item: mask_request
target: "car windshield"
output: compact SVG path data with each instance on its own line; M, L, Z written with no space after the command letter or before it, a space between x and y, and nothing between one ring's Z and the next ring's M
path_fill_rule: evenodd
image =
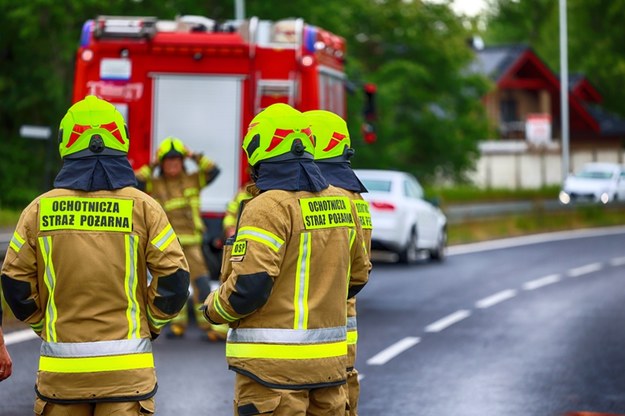
M613 172L601 171L586 170L577 173L576 176L580 178L595 179L609 179L613 176Z
M389 193L391 190L391 180L367 179L360 179L365 186L369 192L384 192Z

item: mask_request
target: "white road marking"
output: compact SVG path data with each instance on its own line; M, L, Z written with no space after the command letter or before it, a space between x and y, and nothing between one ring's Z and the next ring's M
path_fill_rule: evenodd
M559 282L561 279L561 274L553 274L544 277L527 282L523 284L523 290L533 290L552 284Z
M359 382L360 381L363 380L365 377L365 375L361 373L359 373L357 378Z
M420 338L416 337L406 337L378 353L367 361L367 365L382 365L386 363L396 356L420 342Z
M22 330L5 334L4 335L5 344L8 345L20 343L26 341L33 339L39 338L37 334L33 330L29 329L24 329L26 330Z
M507 289L509 290L504 290L487 297L476 302L475 305L478 308L483 309L488 308L504 301L512 298L516 296L517 291L512 289Z
M439 332L452 325L470 316L471 312L468 310L459 310L437 321L432 323L425 327L425 332Z
M576 277L594 272L598 271L602 269L602 263L593 263L586 265L575 268L569 269L567 273L568 276L572 277Z
M516 237L480 242L449 246L446 251L447 256L466 254L499 249L508 248L554 241L559 241L583 238L621 234L625 231L625 227L620 226L608 227L589 229L545 233Z
M625 257L618 257L616 258L612 258L609 263L613 266L620 266L625 265Z

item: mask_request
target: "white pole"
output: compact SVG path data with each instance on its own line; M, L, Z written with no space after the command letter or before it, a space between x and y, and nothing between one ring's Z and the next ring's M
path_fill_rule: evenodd
M560 41L560 74L561 94L561 135L562 157L562 181L564 181L569 172L569 108L568 97L569 93L568 68L568 57L567 50L568 46L567 31L567 19L566 0L559 0Z
M235 0L235 20L240 21L242 21L245 17L245 0Z

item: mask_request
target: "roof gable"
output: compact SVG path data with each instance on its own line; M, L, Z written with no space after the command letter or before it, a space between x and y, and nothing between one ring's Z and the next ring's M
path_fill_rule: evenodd
M486 76L493 80L499 89L503 90L508 89L545 89L558 96L560 89L560 80L551 70L535 53L531 48L525 45L509 45L501 46L487 47L481 50L476 51L476 58L472 65L471 70ZM571 120L572 128L574 120L580 130L588 129L597 132L601 132L601 127L598 121L582 104L582 100L576 95L569 93L568 95L571 114L577 116ZM582 95L591 90L583 90Z

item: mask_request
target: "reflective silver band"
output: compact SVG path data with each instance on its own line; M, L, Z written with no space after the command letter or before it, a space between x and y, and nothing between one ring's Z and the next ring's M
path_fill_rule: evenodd
M253 230L248 227L244 227L238 231L237 236L237 240L241 239L244 237L254 237L257 241L262 242L266 244L276 251L280 249L283 244L283 242L273 237L267 233L260 230Z
M19 238L21 238L17 233L16 231L10 241L10 243L13 243L18 249L17 251L22 248L23 245L25 241L23 240L20 241Z
M140 353L152 353L152 347L150 339L126 339L124 340L116 340L89 342L65 343L43 342L41 346L40 355L49 357L66 358L89 357L103 356L122 355Z
M136 263L137 259L137 254L138 236L128 235L128 267L127 274L128 272L127 286L129 317L129 338L139 338L140 328L140 321L138 317L140 310L136 295L138 282L136 281L137 277L137 267Z
M324 343L346 341L346 327L337 327L302 330L298 329L253 328L245 328L231 329L228 334L227 342L244 343L263 343L286 344L307 344Z
M168 226L168 230L165 235L156 242L152 242L154 246L156 246L159 250L163 250L165 245L174 232L173 228L169 224Z
M296 280L296 285L295 289L296 293L296 303L295 305L297 321L294 327L297 329L306 329L308 322L308 301L307 296L310 258L309 254L310 248L310 233L302 233L300 239L300 251L299 255L298 276Z
M348 317L347 319L347 323L346 328L347 326L347 331L350 331L357 330L357 319L354 315L354 317Z

